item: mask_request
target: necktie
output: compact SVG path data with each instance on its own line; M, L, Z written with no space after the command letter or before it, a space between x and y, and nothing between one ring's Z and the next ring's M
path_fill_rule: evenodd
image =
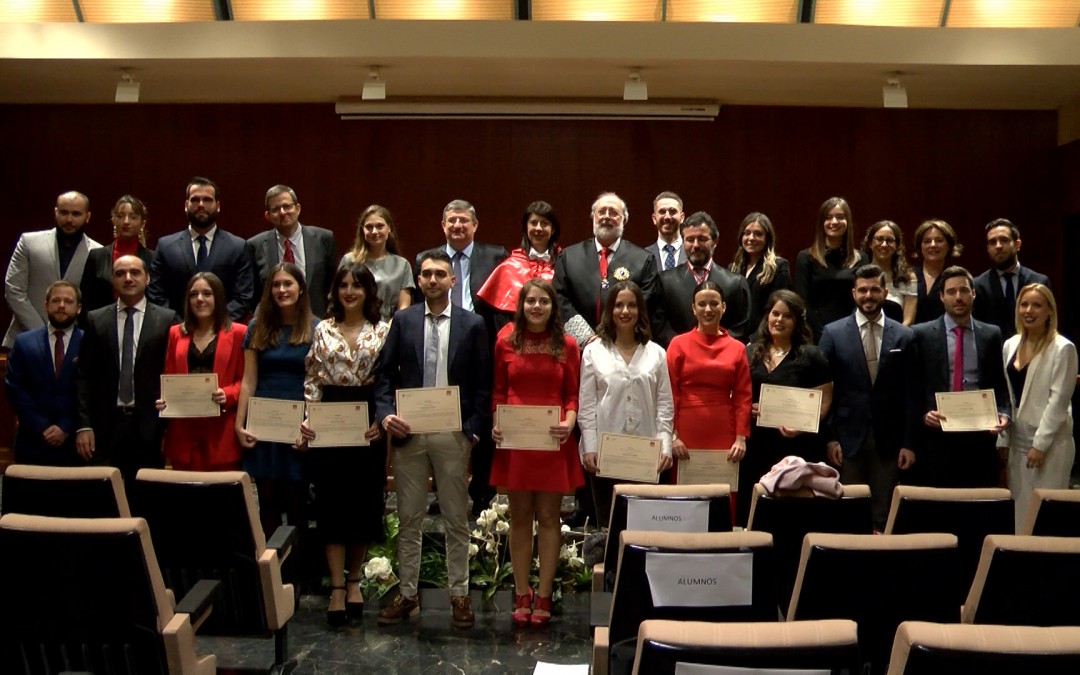
M286 239L284 243L284 252L282 258L282 263L291 263L295 264L294 250L290 240Z
M597 297L596 313L597 321L599 325L601 318L602 302L602 298L609 285L607 277L608 269L608 257L612 251L609 248L605 247L599 251L599 270L601 283L600 286L600 292Z
M56 340L54 350L54 368L56 378L59 380L65 353L64 350L64 331L60 330L56 330L54 333Z
M868 322L865 326L866 330L863 333L863 348L870 377L871 383L875 383L878 370L878 352L875 332L876 324L872 322Z
M436 387L439 352L440 335L439 324L443 316L429 315L430 327L425 345L424 362L424 370L423 387Z
M124 307L126 315L121 355L121 365L119 381L119 398L122 403L129 404L134 402L133 383L134 326L134 314L136 310L134 307Z
M451 289L451 303L460 307L462 306L462 298L463 288L467 281L462 278L462 274L461 259L463 255L461 252L456 252L452 258L452 270L455 277L455 282Z
M196 260L197 271L204 271L205 264L208 252L207 247L207 239L205 235L200 235L197 237L198 249Z
M670 244L666 244L663 249L666 253L664 263L664 270L669 270L675 268L675 250L674 246Z
M1004 272L1003 276L1005 284L1004 291L1005 304L1010 321L1009 323L1010 327L1014 323L1016 298L1013 283L1014 272Z
M952 391L963 391L964 351L964 327L959 325L952 328L955 338L953 362Z

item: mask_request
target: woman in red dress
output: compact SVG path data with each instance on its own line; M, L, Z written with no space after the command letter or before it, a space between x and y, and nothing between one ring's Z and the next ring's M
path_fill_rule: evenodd
M164 439L164 455L175 470L204 471L239 470L242 450L234 432L239 390L244 370L242 344L246 326L229 321L224 285L214 273L199 272L189 282L183 323L170 328L163 374L213 373L217 375L218 387L213 393L213 400L222 407L221 417L169 420ZM157 400L158 410L166 409L165 400Z
M561 545L560 510L562 496L584 483L575 442L571 435L577 416L579 377L579 356L575 340L563 333L554 287L545 280L531 279L526 281L519 296L513 322L501 331L495 345L493 404L559 406L561 418L550 427L550 433L561 442L558 452L496 448L491 474L491 485L504 487L509 491L510 519L509 545L515 585L515 605L513 619L516 625L542 626L549 622L554 579ZM534 603L529 578L532 557L533 519L538 521L539 585ZM500 445L503 435L496 423L492 431L492 438Z
M535 201L528 205L521 219L522 242L521 247L513 250L508 258L498 265L489 276L477 295L497 311L497 325L502 326L511 320L517 306L520 292L527 280L535 278L550 282L553 278L555 258L558 253L557 243L560 231L559 220L549 202Z
M744 345L718 325L725 308L722 290L717 284L706 280L695 288L692 303L693 312L698 322L697 328L674 338L667 349L667 361L674 405L674 435L672 450L674 457L681 462L689 459L688 449L712 449L728 451L728 461L739 462L746 453L746 438L750 435L751 381Z

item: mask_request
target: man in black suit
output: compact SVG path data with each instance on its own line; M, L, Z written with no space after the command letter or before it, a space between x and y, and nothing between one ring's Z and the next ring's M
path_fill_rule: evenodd
M264 218L273 225L273 229L258 234L248 240L258 277L260 290L266 282L270 269L282 262L290 262L297 265L304 272L312 311L318 318L325 316L331 284L337 268L338 261L333 233L327 229L301 224L299 220L301 206L293 189L284 185L275 185L266 192Z
M662 273L680 266L687 261L681 236L681 226L685 218L682 199L674 192L667 191L659 193L653 201L652 223L657 227L658 239L644 249L654 256L658 272Z
M1009 424L1009 403L1002 358L1001 332L995 325L975 320L971 316L975 294L973 279L965 268L954 266L944 270L939 278L943 285L939 295L947 313L942 317L913 327L914 338L909 394L913 408L922 419L915 448L919 461L920 482L937 487L997 487L1001 462L996 450L996 435ZM987 431L945 432L941 429L942 415L937 409L936 393L940 392L993 390L999 423Z
M713 219L705 212L699 211L686 218L681 225L681 238L687 263L660 274L661 298L661 312L653 331L658 343L666 348L674 336L696 328L697 322L692 310L693 292L697 285L707 280L721 286L725 307L720 323L735 339L744 340L748 330L750 294L746 279L713 262L713 255L718 237L718 229Z
M856 269L853 294L857 308L853 315L825 325L819 347L830 363L833 383L832 400L826 426L832 438L827 445L828 461L839 468L841 482L845 484L870 484L875 529L884 532L893 490L898 481L898 470L907 470L914 462L915 435L918 429L918 415L910 406L906 391L912 330L900 323L886 317L882 309L887 294L884 272L879 266L871 264Z
M58 466L73 466L81 463L75 451L75 375L76 363L83 332L75 323L80 310L79 288L70 281L58 280L49 286L44 296L48 325L19 334L8 357L5 380L8 397L19 421L13 442L16 463Z
M554 275L554 285L558 294L561 313L567 333L575 338L581 348L594 338L601 308L611 285L624 280L634 281L641 289L645 298L650 318L655 320L660 298L660 285L655 258L646 251L623 238L624 227L629 215L625 202L614 192L601 193L591 207L594 237L564 248L557 257Z
M474 618L469 599L469 527L465 470L468 455L483 435L490 436L492 369L488 339L482 318L450 302L451 290L456 281L452 271L452 261L444 251L434 250L420 256L418 283L426 301L396 313L378 360L375 389L376 418L394 441L393 464L400 524L398 550L400 565L400 595L378 614L379 624L396 624L419 612L418 581L421 553L421 527L426 499L428 475L434 472L446 530L447 566L453 624L458 627L472 627ZM413 434L408 420L399 416L395 402L398 389L458 386L460 395L461 431Z
M446 241L445 246L425 251L417 256L414 268L419 270L421 259L432 251L443 251L451 260L455 283L450 292L450 303L477 314L483 319L488 337L488 352L492 354L497 330L495 323L496 314L493 308L476 295L497 265L510 255L504 247L474 241L478 223L475 207L463 199L454 199L444 207L441 225ZM473 502L472 512L476 516L489 505L496 492L489 482L494 447L489 431L480 435L480 443L471 451L472 477L469 484L469 494ZM440 502L432 504L432 513L438 513ZM418 288L417 293L422 297L423 289Z
M155 405L160 395L160 376L163 371L170 326L180 321L175 311L149 303L146 297L148 278L143 261L136 256L121 256L113 264L113 276L118 302L89 313L80 347L76 378L77 400L77 419L76 450L83 460L92 464L117 466L126 481L132 480L139 469L164 467L161 444L164 427Z
M170 308L180 315L184 313L187 284L196 272L205 271L212 272L221 279L225 287L229 317L235 321L243 321L253 306L255 299L255 277L251 252L244 239L220 229L215 222L220 209L217 185L208 178L194 177L187 186L185 208L189 224L188 229L160 238L149 270L150 284L146 293L151 303Z
M999 326L1004 341L1015 334L1015 304L1021 288L1032 283L1039 283L1049 286L1049 278L1019 264L1018 255L1022 244L1018 228L1008 220L1001 218L992 221L986 225L987 252L994 266L974 279L975 301L973 314L978 320Z

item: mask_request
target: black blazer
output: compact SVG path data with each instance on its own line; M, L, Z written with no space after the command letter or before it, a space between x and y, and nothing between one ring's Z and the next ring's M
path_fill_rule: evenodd
M496 333L495 326L495 319L496 311L477 295L479 291L497 265L509 257L508 251L501 246L478 242L474 242L472 254L469 259L470 269L469 289L473 305L473 311L483 319L490 342L489 347L493 348ZM421 257L429 251L435 250L446 251L446 244L426 250L417 255L413 269L415 274L419 275ZM422 305L426 301L418 284L414 291L414 305Z
M996 268L991 268L974 279L975 296L973 307L973 316L982 321L996 325L1001 330L1003 341L1016 334L1014 318L1015 306L1011 307L1007 306L1001 284L1001 276ZM1015 286L1017 294L1025 286L1032 283L1039 283L1049 286L1049 279L1044 275L1019 265L1017 272L1018 277Z
M327 229L301 224L305 261L304 273L312 312L317 318L323 318L326 313L331 286L338 267L338 260L333 233ZM272 229L256 235L248 240L258 277L258 284L255 288L255 298L261 297L261 291L267 280L269 270L281 262L277 244L276 231Z
M917 265L912 268L916 278L917 303L916 307L915 324L933 321L943 316L945 310L940 298L942 284L939 275L928 290L921 265Z
M750 294L750 307L746 332L746 342L750 339L758 329L765 312L765 306L770 295L777 290L791 288L790 266L786 258L776 257L777 268L772 280L763 285L758 281L757 276L761 271L763 263L759 260L748 277L743 273L748 285Z
M661 296L660 311L653 330L656 341L666 348L673 337L695 328L697 323L691 308L693 292L697 285L691 269L686 264L663 272L660 276ZM717 284L722 288L726 308L720 323L734 338L744 341L747 334L750 303L750 293L747 281L714 262L709 272L708 280Z
M76 365L83 333L80 328L75 327L66 350L59 377L55 377L52 346L50 339L52 327L44 327L19 334L8 357L5 380L8 397L19 421L13 443L16 462L58 466L66 466L80 463L75 452L75 393ZM42 432L51 425L56 425L69 435L67 441L59 447L51 446L42 439Z
M452 305L447 361L447 377L449 386L459 386L462 427L464 434L482 439L491 432L492 353L488 348L488 338L483 321L477 314ZM375 392L376 419L381 422L387 415L396 414L396 393L399 388L418 388L423 386L424 362L424 339L426 303L419 303L396 313L376 365Z
M117 305L113 304L90 312L78 355L77 376L77 428L94 428L98 452L109 447L107 440L111 435L117 402L121 355L117 329ZM140 436L149 443L160 441L164 425L159 418L155 403L160 396L160 376L164 370L169 328L180 320L173 310L148 302L136 350L134 366L134 407ZM110 458L94 456L97 463L108 463Z
M114 291L112 285L112 270L114 243L106 246L89 251L80 285L81 301L80 324L85 324L86 316L90 311L115 303ZM137 250L137 255L143 262L148 273L151 268L154 251L139 244Z
M555 264L554 285L558 294L562 320L567 324L568 332L580 339L573 329L572 319L576 317L594 331L597 323L597 301L599 297L601 307L607 295L607 290L602 292L599 271L599 261L594 238L564 248L558 255ZM608 273L609 287L620 281L621 270L625 270L627 279L633 281L641 288L645 298L650 319L655 322L660 303L661 289L655 259L645 250L624 239L608 261Z
M223 283L228 301L228 311L232 320L242 322L255 305L255 277L251 251L244 239L223 230L218 226L208 255L207 270L218 276ZM147 298L151 303L172 309L179 315L183 315L186 302L185 292L188 281L196 272L196 262L188 229L160 238L151 265Z
M911 346L914 337L912 329L886 317L875 382L871 383L862 344L862 337L854 314L848 317L829 324L824 328L819 347L829 361L833 379L833 396L827 421L832 436L841 446L845 457L857 455L869 428L873 430L876 451L883 455L895 458L901 448L915 449L919 415L914 410L907 395L906 379L909 375Z

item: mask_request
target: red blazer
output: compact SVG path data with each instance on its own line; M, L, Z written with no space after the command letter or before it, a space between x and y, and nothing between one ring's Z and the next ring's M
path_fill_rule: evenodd
M164 439L164 456L177 468L192 470L221 470L237 466L241 458L242 450L234 431L238 396L244 369L242 344L246 329L245 325L233 321L231 328L218 332L213 371L217 374L219 387L225 392L226 400L220 418L174 419L169 420ZM188 372L188 354L192 336L182 334L180 324L170 327L164 374L184 374Z

